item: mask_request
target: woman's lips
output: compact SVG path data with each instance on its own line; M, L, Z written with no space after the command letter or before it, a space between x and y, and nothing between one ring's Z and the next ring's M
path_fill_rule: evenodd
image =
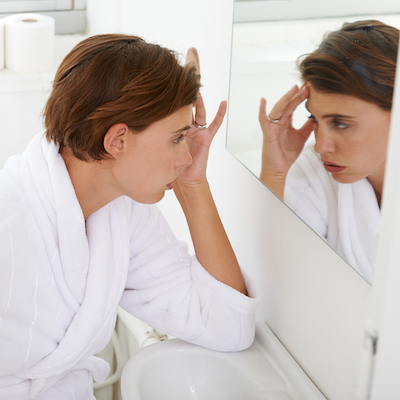
M323 162L325 168L328 172L333 173L338 173L343 171L343 170L347 168L345 166L341 166L334 163L328 162Z

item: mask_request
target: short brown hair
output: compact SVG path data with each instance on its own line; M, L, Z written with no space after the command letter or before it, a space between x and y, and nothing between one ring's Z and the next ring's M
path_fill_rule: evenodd
M104 137L110 127L117 123L126 123L133 132L141 132L153 123L170 115L182 108L196 102L200 86L200 77L192 64L184 67L179 64L177 53L155 44L146 43L141 37L118 34L107 34L89 37L77 45L65 58L57 71L52 90L44 111L44 121L47 140L59 143L61 148L67 146L71 148L75 157L86 161L88 156L98 161L107 157L103 142Z
M350 95L375 104L386 110L391 110L394 85L399 37L399 30L376 20L367 20L350 23L345 23L340 30L329 33L315 51L299 58L298 65L303 81L310 82L315 89L322 92Z

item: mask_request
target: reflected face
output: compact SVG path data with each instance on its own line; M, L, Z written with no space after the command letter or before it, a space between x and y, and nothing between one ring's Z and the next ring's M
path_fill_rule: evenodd
M188 151L185 139L185 134L192 124L192 105L184 107L168 117L154 123L142 133L129 133L127 151L114 170L114 175L118 180L120 188L123 193L136 201L149 204L158 202L163 198L165 190L173 189L173 183L179 175L182 169L192 164L192 158Z
M320 156L326 170L331 173L333 178L340 183L353 183L366 177L377 190L383 183L390 119L390 112L385 111L376 105L347 95L325 93L315 90L309 82L310 94L305 104L314 122L314 130L316 142L314 149Z

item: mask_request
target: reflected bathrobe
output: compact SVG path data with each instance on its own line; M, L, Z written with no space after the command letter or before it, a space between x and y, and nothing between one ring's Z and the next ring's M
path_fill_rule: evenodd
M320 158L321 157L310 147L305 149L289 172L285 189L285 203L318 234L363 277L371 284L373 279L373 267L372 263L375 246L375 242L381 219L380 209L372 186L366 178L351 184L345 184L339 183L332 178L332 174L326 171Z
M92 381L103 381L109 372L109 364L94 355L104 348L110 339L115 325L118 305L153 326L185 340L217 350L232 351L244 349L253 342L255 328L254 315L257 302L254 289L249 279L245 277L249 297L214 279L199 263L196 258L188 255L186 245L176 240L168 225L156 206L139 204L126 197L120 197L93 214L85 221L65 165L56 145L48 143L40 132L29 144L23 155L11 157L0 174L0 399L76 399L94 399Z

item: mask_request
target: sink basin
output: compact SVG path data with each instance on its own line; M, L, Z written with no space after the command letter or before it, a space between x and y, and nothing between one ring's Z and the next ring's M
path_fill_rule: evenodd
M313 399L319 400L326 399L316 390L317 397L310 396L305 390L304 395L299 397L296 392L300 384L293 385L283 370L269 353L262 340L263 331L257 326L256 340L250 348L242 352L226 353L211 350L176 339L166 341L151 345L141 350L130 359L124 369L121 380L121 388L123 400L251 400L286 400Z

